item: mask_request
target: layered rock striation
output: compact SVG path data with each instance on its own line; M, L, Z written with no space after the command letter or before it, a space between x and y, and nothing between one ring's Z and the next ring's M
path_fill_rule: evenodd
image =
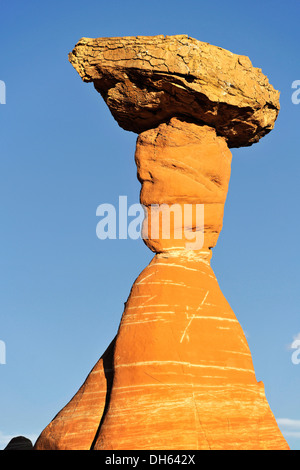
M95 87L101 94L117 122L125 129L139 133L154 127L176 115L181 115L215 128L219 134L225 137L229 147L238 147L256 142L273 128L279 109L279 94L269 83L267 78L260 69L253 67L249 58L197 40L184 35L170 36L81 39L69 56L70 61L85 82L93 82Z
M157 37L81 39L70 56L70 60L84 81L92 81L105 100L119 124L126 129L139 133L135 157L141 189L140 199L145 208L143 228L144 242L156 255L136 280L130 292L116 337L95 366L78 392L45 429L35 445L35 449L153 450L158 449L271 450L288 448L267 401L263 384L257 381L248 344L239 322L222 293L210 264L212 252L222 228L225 202L229 183L232 157L229 147L251 145L272 129L279 110L278 95L261 71L253 67L249 59L184 36Z

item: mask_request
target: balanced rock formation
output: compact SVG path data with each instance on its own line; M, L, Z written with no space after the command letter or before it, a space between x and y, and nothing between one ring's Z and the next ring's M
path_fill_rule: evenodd
M145 208L143 234L145 243L156 255L135 282L126 303L117 335L91 372L78 392L45 429L35 445L36 449L154 450L219 449L249 450L288 449L267 401L262 382L257 382L249 348L240 324L221 291L210 264L212 252L222 228L224 209L230 176L231 154L229 147L251 145L272 129L279 110L278 94L259 69L253 68L249 59L185 36L81 39L70 55L70 60L84 81L92 81L105 100L117 122L126 129L139 133L135 156L141 188L140 199Z

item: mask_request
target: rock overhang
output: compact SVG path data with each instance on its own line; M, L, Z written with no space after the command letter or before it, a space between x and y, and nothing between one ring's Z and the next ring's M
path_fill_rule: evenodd
M107 38L82 38L69 55L69 60L85 82L93 82L96 89L102 96L119 125L126 130L141 133L175 117L179 117L215 128L218 135L225 137L229 147L239 147L252 145L273 129L280 108L279 95L259 68L253 67L248 57L235 54L222 48L201 42L186 35L166 36L154 36L121 37Z

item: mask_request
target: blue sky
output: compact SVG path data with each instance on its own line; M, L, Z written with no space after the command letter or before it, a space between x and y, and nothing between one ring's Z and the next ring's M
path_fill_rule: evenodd
M116 333L125 302L135 279L153 256L141 240L99 240L96 236L96 207L103 203L117 204L119 195L127 195L129 204L138 202L140 186L136 178L134 155L136 135L119 128L102 99L90 84L83 84L66 57L80 37L101 37L135 35L184 34L250 57L253 65L261 68L275 88L281 91L281 110L274 130L257 144L245 149L233 149L232 177L225 210L224 227L213 255L212 265L222 289L247 335L258 379L264 382L269 403L292 449L300 449L300 365L292 364L290 344L300 334L299 251L299 138L300 106L292 103L292 81L299 79L299 21L300 5L298 0L272 0L245 2L233 1L166 0L143 2L131 0L89 1L68 0L45 2L34 0L0 1L1 26L0 33L1 54L0 79L6 83L6 105L0 105L0 339L6 346L6 364L0 364L0 449L14 436L21 434L34 439L74 394Z

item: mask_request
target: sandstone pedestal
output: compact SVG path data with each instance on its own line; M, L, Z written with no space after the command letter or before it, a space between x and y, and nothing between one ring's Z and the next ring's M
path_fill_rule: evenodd
M156 255L135 282L126 303L117 336L93 369L76 395L45 429L35 445L35 449L155 450L220 449L288 449L266 399L263 384L257 381L248 345L240 324L221 291L210 264L212 252L222 228L224 208L230 176L231 154L229 147L252 144L272 129L279 110L278 95L258 68L254 69L248 59L184 36L166 37L161 36L150 38L111 38L79 41L69 59L85 81L93 81L122 127L139 133L135 156L141 188L140 200L147 210L142 233L147 234L145 243ZM182 218L172 218L170 237L164 237L161 218L155 238L152 233L153 205L159 209L163 205L170 207L176 205L182 212ZM195 213L190 219L183 217L186 205L194 209L200 204L204 207L204 218L199 226ZM197 243L191 247L192 234Z

